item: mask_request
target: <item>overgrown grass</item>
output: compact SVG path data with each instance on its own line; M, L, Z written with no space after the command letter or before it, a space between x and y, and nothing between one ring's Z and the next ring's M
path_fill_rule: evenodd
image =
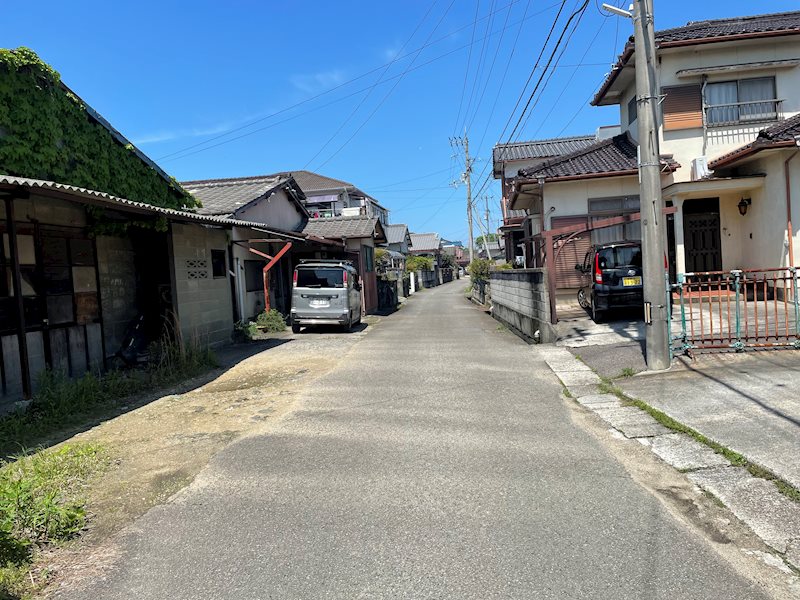
M46 371L41 374L36 394L27 410L13 413L0 418L0 458L20 452L42 440L46 436L71 426L83 423L94 413L114 406L118 401L131 395L167 386L198 375L217 365L216 359L212 351L196 343L184 344L167 340L150 346L150 361L146 369L135 369L124 371L111 371L102 375L90 373L76 379L70 379L65 373L57 371Z
M752 475L772 482L782 494L794 501L800 503L800 490L783 480L767 469L748 460L745 456L722 445L710 439L699 432L674 419L665 413L640 400L628 396L619 388L607 379L603 379L598 387L604 393L614 394L627 405L636 407L650 415L656 421L669 429L686 435L703 444L724 457L734 466L744 467Z
M625 367L627 368L623 368L618 376L618 378L626 378L634 376L636 373L635 369L634 369L630 367Z
M91 477L105 468L109 461L108 453L98 444L76 443L17 457L10 462L0 462L0 599L26 597L36 585L27 571L36 549L49 545L56 545L75 537L86 525L85 501L82 497L83 488Z
M265 311L259 314L256 321L257 326L267 332L283 332L286 328L286 322L282 314L274 308L269 311Z

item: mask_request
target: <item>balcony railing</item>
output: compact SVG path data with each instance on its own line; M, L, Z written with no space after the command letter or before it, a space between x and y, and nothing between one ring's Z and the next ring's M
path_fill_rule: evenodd
M783 120L782 99L763 100L711 105L704 105L706 127L720 127L753 123Z

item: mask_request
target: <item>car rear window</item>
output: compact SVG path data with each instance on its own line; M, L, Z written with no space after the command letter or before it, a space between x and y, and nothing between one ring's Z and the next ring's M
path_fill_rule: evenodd
M332 288L340 288L344 287L344 282L343 269L333 268L316 268L312 269L297 269L297 287L317 288L321 287Z
M610 269L626 267L641 267L642 263L641 248L637 246L625 246L619 247L602 249L598 252L599 258L599 265L601 269Z

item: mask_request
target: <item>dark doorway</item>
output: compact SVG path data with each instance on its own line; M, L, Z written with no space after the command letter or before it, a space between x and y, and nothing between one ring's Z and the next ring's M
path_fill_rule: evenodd
M684 242L686 265L686 272L698 272L721 271L722 265L719 198L714 198L704 199L686 200L683 204Z
M136 291L136 304L140 317L143 317L144 333L147 342L158 340L165 331L165 326L174 325L174 320L170 265L170 254L167 233L143 228L130 228L129 233L135 255L135 265L137 282Z

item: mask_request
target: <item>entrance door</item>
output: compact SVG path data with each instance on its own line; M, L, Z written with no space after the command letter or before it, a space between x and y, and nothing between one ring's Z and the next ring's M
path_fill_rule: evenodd
M687 272L721 271L722 266L719 199L715 198L706 199L686 200L683 205L685 261Z

